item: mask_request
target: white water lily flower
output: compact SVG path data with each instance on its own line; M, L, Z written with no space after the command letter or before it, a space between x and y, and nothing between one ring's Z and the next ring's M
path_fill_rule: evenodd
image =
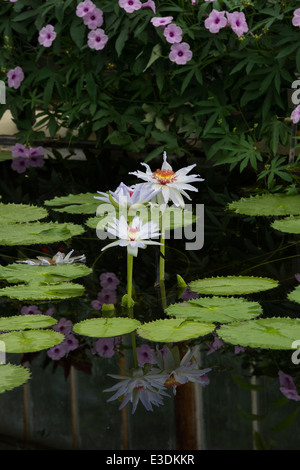
M160 243L149 239L156 238L160 235L157 224L150 221L144 224L142 220L136 215L129 225L123 215L118 219L114 218L112 222L108 222L109 227L106 227L107 232L115 236L118 240L109 244L102 249L102 251L113 246L121 246L126 247L129 254L136 257L138 253L138 248L146 248L146 245L160 245Z
M114 203L120 207L137 208L146 203L150 201L156 194L155 188L150 188L142 184L137 187L129 187L122 182L115 191L103 192L96 191L102 197L95 196L93 197L107 203Z
M51 258L45 256L39 256L38 255L36 259L30 259L19 261L16 262L18 263L22 263L27 264L33 266L38 266L43 265L41 266L52 265L71 264L81 262L85 263L86 259L85 255L81 255L73 257L71 257L71 256L74 251L75 250L71 250L66 256L64 253L58 252Z
M161 168L153 172L146 163L142 163L146 168L146 172L137 171L130 173L147 182L143 184L148 188L152 188L156 191L159 204L165 203L166 205L170 199L177 207L184 208L185 205L183 196L190 200L191 199L186 191L197 191L199 190L189 183L205 181L200 176L195 174L189 175L188 174L196 165L196 164L185 167L175 172L167 161L167 156L165 151L163 157L163 163ZM136 189L139 185L135 185Z

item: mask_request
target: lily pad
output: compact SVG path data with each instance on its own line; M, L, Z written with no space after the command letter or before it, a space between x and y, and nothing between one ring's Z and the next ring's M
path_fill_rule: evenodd
M296 288L287 295L288 299L295 302L300 303L300 286L297 286Z
M186 318L203 322L222 323L228 323L237 321L248 320L256 317L262 313L262 306L257 302L248 301L242 298L215 297L204 297L197 299L193 299L187 302L176 303L167 307L166 312L169 316L173 316L177 318Z
M237 201L232 202L228 204L228 208L238 214L242 214L252 216L277 216L300 215L300 195L271 194L264 194L262 195L252 196L248 198L243 198Z
M175 342L184 341L206 335L211 333L215 330L215 325L211 323L191 321L183 319L161 319L149 323L145 323L137 330L137 334L141 337L148 340L158 342Z
M287 233L300 234L300 217L292 216L278 220L274 221L271 225L273 229L283 232Z
M33 283L11 286L0 289L0 296L8 297L12 299L25 300L59 300L76 297L82 296L84 293L84 286L78 284L66 282L61 282L63 283L57 284L42 285Z
M293 342L300 339L300 319L282 318L275 317L275 318L258 319L237 323L233 323L226 325L222 325L217 332L218 336L224 341L235 345L239 345L245 347L268 349L284 350L297 349L293 346Z
M278 286L278 281L267 278L246 276L228 276L226 277L220 277L206 278L193 281L189 284L190 290L200 294L225 295L239 295L248 294L268 290Z
M7 333L2 333L0 336L1 341L3 341L5 345L5 351L8 353L24 353L35 352L50 348L58 344L65 340L65 336L58 332L51 330L27 330L23 331L15 331Z
M128 318L118 317L114 317L112 318L96 318L84 320L78 323L73 326L73 331L81 335L86 336L97 338L111 337L120 336L130 333L136 330L141 324L138 320Z
M51 207L54 210L58 212L64 212L74 214L95 214L99 205L102 202L93 197L99 195L96 193L81 193L79 194L70 194L66 196L56 197L51 200L44 201L44 204Z
M31 373L29 369L21 366L15 365L9 363L7 364L0 365L0 393L4 393L24 384L31 378Z
M29 315L20 315L8 317L0 317L0 331L14 331L12 330L39 329L44 328L52 326L57 323L57 320L48 315L36 314L32 315L28 314Z
M71 238L82 234L85 230L82 226L70 223L64 223L50 222L48 223L36 222L21 224L10 224L4 226L0 225L0 245L7 245L12 246L17 245L21 245L44 244L67 240Z
M92 269L84 265L68 264L44 266L32 266L25 264L14 263L6 266L0 266L0 279L4 279L11 283L25 282L26 283L54 283L79 278L88 275L92 272Z
M47 209L31 205L19 204L12 204L14 203L8 204L0 203L0 224L5 225L13 223L20 223L36 221L44 218L48 216Z

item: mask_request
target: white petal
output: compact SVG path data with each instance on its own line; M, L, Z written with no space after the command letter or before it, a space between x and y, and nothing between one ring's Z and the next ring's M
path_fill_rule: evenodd
M163 163L161 169L164 170L169 170L173 171L171 166L167 161L167 155L165 151L163 154Z
M101 251L103 251L111 247L115 246L119 246L120 242L119 240L116 241L111 243L102 248Z

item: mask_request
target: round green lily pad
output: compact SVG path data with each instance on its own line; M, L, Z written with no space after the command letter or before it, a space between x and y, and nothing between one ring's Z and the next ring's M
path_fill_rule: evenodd
M28 222L30 223L18 224L0 225L0 245L6 245L10 246L19 245L23 245L44 244L67 240L71 238L82 234L85 230L82 226L70 223L63 223L51 222L47 223L37 222Z
M15 365L9 363L7 364L0 365L0 393L4 393L24 384L31 378L31 373L29 369L24 367Z
M288 299L295 302L300 303L300 285L294 289L294 290L290 292L287 296Z
M271 225L273 229L283 232L287 233L300 234L300 217L295 216L291 216L278 220L274 221Z
M29 315L20 315L8 317L0 317L0 331L24 330L25 329L37 329L44 328L52 326L57 323L57 320L48 315L36 314L32 315L28 314Z
M0 225L5 225L13 223L20 223L36 221L44 218L48 216L47 209L39 207L30 205L9 203L9 204L0 203Z
M248 198L243 198L237 201L232 202L228 204L228 208L236 213L252 216L277 216L300 215L300 195L271 194L264 194L262 195L252 196Z
M197 299L193 299L187 302L177 303L167 307L166 312L169 316L173 316L177 318L186 318L204 322L221 323L228 323L236 321L248 320L256 317L262 313L262 306L257 302L248 301L242 298L215 297L204 297Z
M32 282L37 283L54 283L79 278L88 275L92 272L92 269L84 265L74 264L68 264L44 266L31 266L27 264L15 263L5 266L0 266L0 279L4 279L11 283L23 282L28 283Z
M189 284L190 290L200 294L225 295L239 295L248 294L268 290L278 286L278 281L267 278L246 276L228 276L226 277L220 277L206 278L193 281Z
M24 300L58 300L81 296L82 296L84 292L84 288L82 285L69 282L62 282L59 284L46 285L34 284L25 284L6 287L0 290L0 296L8 297L13 299Z
M95 318L84 320L78 323L73 326L73 331L81 335L86 336L97 338L111 337L120 336L130 333L136 330L141 324L138 320L128 318L118 317L114 317L112 318Z
M95 214L98 206L102 202L94 198L94 196L100 196L96 193L81 193L79 194L70 194L66 196L56 197L51 200L44 201L44 204L51 207L54 210L58 212L64 212L74 214Z
M296 349L297 347L293 346L293 342L300 339L300 319L282 318L274 318L258 319L237 323L233 323L221 326L217 333L220 338L226 342L236 345L247 347L267 349L285 350Z
M213 332L215 328L214 324L210 323L198 322L175 318L177 319L163 319L143 324L137 331L137 334L141 337L151 341L160 342L175 342L184 341L206 335Z
M0 336L0 340L4 342L5 348L6 353L24 353L35 352L50 348L64 341L65 337L64 335L58 332L51 330L26 330L22 331L14 331L7 333L2 333Z

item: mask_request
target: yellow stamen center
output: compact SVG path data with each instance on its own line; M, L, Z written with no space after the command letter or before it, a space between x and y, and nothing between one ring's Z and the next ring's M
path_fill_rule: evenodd
M176 173L171 170L166 170L158 169L152 174L152 178L157 180L160 184L164 185L169 183L173 183L176 179Z
M130 227L128 231L128 235L131 241L135 241L137 237L139 230L138 228L134 228Z
M177 382L174 376L175 375L171 375L165 382L164 384L166 387L170 387L182 385L181 383Z

